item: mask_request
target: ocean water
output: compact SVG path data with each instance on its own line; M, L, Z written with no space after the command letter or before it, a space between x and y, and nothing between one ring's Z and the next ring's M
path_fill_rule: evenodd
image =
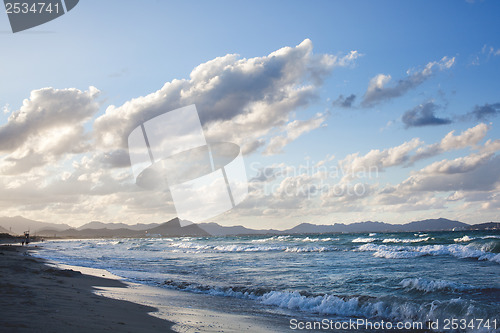
M133 282L209 295L236 303L242 299L255 305L262 313L304 320L319 320L326 318L337 321L362 318L395 322L440 322L440 331L500 331L500 231L468 231L464 232L387 233L223 237L190 237L168 238L63 240L49 241L39 244L37 256L68 264L106 269ZM450 319L466 320L469 325L460 329L443 329L443 324ZM490 320L489 327L480 326L476 320Z

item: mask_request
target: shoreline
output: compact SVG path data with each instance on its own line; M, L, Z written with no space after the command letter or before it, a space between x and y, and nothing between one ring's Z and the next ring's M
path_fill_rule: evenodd
M5 328L12 332L101 332L105 331L122 332L174 332L171 328L174 323L149 315L157 309L139 304L105 297L94 292L101 287L106 287L126 289L127 284L119 280L91 275L83 274L79 271L70 269L61 269L48 264L44 259L34 257L29 254L30 248L3 244L0 248L0 289L2 296L0 300L1 313L0 326Z
M65 264L46 260L31 254L37 248L12 245L0 245L0 292L4 297L0 299L1 318L0 327L7 327L11 332L68 331L75 332L102 331L125 332L243 332L290 332L287 317L272 313L267 315L253 313L250 309L256 305L248 300L229 300L223 297L192 293L129 282L105 270Z

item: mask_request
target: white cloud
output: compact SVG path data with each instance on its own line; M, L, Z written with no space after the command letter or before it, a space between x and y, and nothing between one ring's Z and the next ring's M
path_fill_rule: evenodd
M495 189L497 183L500 182L500 157L494 157L486 154L484 155L474 155L452 161L442 161L421 170L410 177L401 183L401 189L408 191L434 191L438 192L461 191L490 191Z
M500 48L496 49L492 46L488 46L485 44L482 49L482 53L485 54L486 54L489 56L500 56Z
M5 114L9 114L11 112L9 104L7 104L2 107L2 112Z
M408 70L407 73L407 77L399 80L391 86L388 86L392 79L391 75L379 74L372 78L365 93L362 103L362 106L369 107L377 104L403 95L410 90L415 88L431 77L434 74L436 69L440 71L449 69L455 64L455 58L449 58L445 56L439 61L430 62L422 69L418 71Z
M438 155L444 152L454 150L470 147L475 147L487 134L489 128L485 123L480 123L474 127L467 129L458 135L454 135L455 131L450 132L438 143L419 148L411 158L410 161L412 163L422 159Z
M281 153L283 148L291 142L295 140L300 136L305 133L309 132L319 127L323 124L326 119L326 115L322 114L317 114L316 116L304 121L299 120L295 120L287 124L285 128L286 132L286 135L282 135L271 138L264 153L266 155L272 155L276 154Z
M211 60L196 67L188 79L168 81L161 89L145 96L132 99L119 107L111 106L93 124L93 138L85 129L99 108L97 100L99 92L94 86L87 90L46 88L32 91L19 110L11 112L6 105L3 112L11 113L7 123L0 127L0 170L0 207L11 214L36 215L37 220L56 215L60 218L71 217L71 221L85 222L91 218L121 219L128 222L147 216L147 222L161 221L175 216L175 210L168 189L161 191L141 191L135 184L129 168L129 160L125 145L127 132L142 122L167 111L190 104L197 104L208 141L231 141L242 145L243 152L251 152L266 145L271 133L277 135L268 151L278 151L301 135L321 126L327 117L323 113L306 120L295 120L295 113L317 99L318 88L335 67L350 65L360 54L353 51L344 56L313 54L311 41L306 39L297 47L285 47L266 56L242 60L238 55L229 55ZM283 134L272 132L281 127ZM275 199L273 206L283 205Z
M5 174L12 174L25 172L59 158L67 154L78 154L89 150L90 146L87 134L84 129L84 125L98 110L99 106L96 101L99 91L93 87L86 91L81 91L77 89L63 89L45 88L32 91L29 98L24 100L21 108L10 115L6 124L0 127L0 151L6 154L0 166L0 171Z
M488 153L500 151L500 139L493 140L489 139L491 140L487 140L481 150L482 153Z
M472 128L470 128L463 132L459 135L455 136L453 131L447 134L442 140L440 144L440 148L445 151L463 148L476 145L484 138L488 130L488 125L481 123Z
M194 68L188 79L168 81L161 89L145 96L132 99L120 106L111 106L94 122L95 146L85 126L98 110L98 90L92 87L87 90L46 88L34 91L19 110L12 112L7 123L0 128L0 189L0 206L4 212L35 214L37 219L56 216L86 222L91 218L131 222L160 222L176 215L168 189L161 191L142 191L134 184L125 143L128 131L144 121L167 111L193 103L197 105L208 141L229 141L239 143L246 154L261 148L265 154L276 154L302 135L325 125L327 114L318 114L308 119L298 113L317 99L319 86L335 67L351 65L361 55L354 50L343 57L325 54L313 55L311 42L306 40L296 47L286 47L262 57L243 59L237 55L228 55L209 61ZM488 132L489 125L480 124L458 134L452 130L437 142L426 145L420 138L414 138L393 147L369 150L366 154L354 153L332 163L333 155L310 166L306 173L283 163L262 168L250 182L249 198L228 214L234 216L266 216L288 221L285 217L301 219L328 215L334 212L372 212L444 209L447 204L469 204L492 210L500 205L500 161L497 153L500 149L500 140L489 140L481 145ZM393 83L391 75L379 74L372 79L365 95L365 103L375 104L401 95L419 85L437 72L452 68L455 58L446 58L427 64L423 69L408 72L408 77ZM474 151L462 157L434 162L408 175L404 181L395 185L378 183L381 179L362 179L367 175L410 165L414 162L464 148ZM341 169L338 175L326 172L332 165ZM355 95L341 100L352 106Z
M483 123L457 134L453 131L444 135L442 139L435 143L426 145L418 137L396 146L384 149L374 149L363 155L357 153L346 156L337 163L332 163L332 157L319 162L295 167L283 164L274 164L257 170L257 175L252 181L249 201L243 204L237 212L241 215L266 214L275 218L309 217L313 215L319 217L334 213L372 212L378 214L390 212L444 211L449 209L448 205L471 199L474 194L480 203L484 203L487 198L493 198L500 188L500 158L494 154L500 149L497 141L488 140L483 146L479 143L487 135L488 127ZM399 184L381 184L377 174L390 168L404 167L417 159L421 160L450 151L470 147L472 151L467 155L450 160L446 159L434 162L413 173L409 168L410 175ZM457 193L453 198L449 192ZM488 209L492 210L494 205L490 204ZM231 217L236 218L236 211Z
M263 145L263 139L271 130L282 126L291 121L291 113L317 99L317 89L334 67L347 66L360 56L355 50L343 57L326 54L313 54L311 41L307 39L295 47L284 47L266 56L247 59L242 59L237 55L231 54L211 60L196 67L191 73L189 79L175 80L168 82L159 90L146 96L133 99L118 107L114 106L108 107L105 114L98 118L94 124L97 141L102 147L125 148L128 133L139 124L160 114L187 105L196 104L209 141L230 141L240 144L244 152L250 152Z
M353 179L357 173L367 174L371 172L380 172L389 167L400 165L409 161L410 155L408 154L424 143L420 139L415 138L398 146L382 150L374 149L370 151L366 154L361 156L357 153L351 154L347 156L338 163L346 176L346 179Z
M469 172L486 163L492 158L492 154L472 154L467 156L457 158L453 160L444 160L435 162L420 170L417 174L447 174L464 173Z
M493 205L483 205L498 196L500 188L500 156L495 155L490 139L482 146L475 146L480 138L471 134L478 130L477 126L452 139L452 133L448 134L440 143L429 146L436 147L443 143L447 149L452 149L474 145L479 152L449 160L445 159L434 162L417 171L413 171L410 176L399 184L394 186L387 186L379 191L378 195L374 196L373 205L390 205L392 210L396 207L409 211L428 205L428 209L446 208L446 202L457 202L461 201L470 202L479 202L484 209L493 209ZM469 205L465 205L461 210L476 209ZM439 194L448 194L447 199ZM434 151L445 152L441 148ZM445 145L450 142L454 144Z

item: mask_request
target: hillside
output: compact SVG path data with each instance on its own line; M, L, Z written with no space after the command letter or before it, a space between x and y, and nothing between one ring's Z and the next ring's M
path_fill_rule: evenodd
M169 237L180 236L210 236L210 234L200 228L195 224L191 224L182 226L178 218L175 218L162 224L151 224L152 228L146 228L142 230L132 230L128 228L117 228L119 229L101 228L95 229L91 228L81 229L81 230L72 228L64 230L46 229L38 231L38 235L48 237L59 237L82 238L91 238L126 237L146 237L150 236L155 237L159 236L160 237L165 236ZM94 223L93 226L100 226L102 225ZM107 226L109 224L101 224Z
M32 234L36 234L39 230L46 229L63 230L71 228L66 224L60 224L43 222L32 220L19 216L13 217L0 217L0 226L8 230L12 227L12 234L23 234L24 232L29 230Z
M0 226L0 233L6 234L10 234L9 230Z
M129 225L122 223L105 223L97 221L93 221L88 223L87 223L75 229L78 229L76 230L95 229L112 229L110 230L124 229L137 230L135 231L145 230L149 228L152 228L160 225L159 223L145 224L141 223L133 225Z
M482 223L469 226L468 225L468 230L500 230L500 222L488 222L486 223Z
M471 226L470 225L457 221L448 220L443 218L437 219L430 219L418 221L414 221L406 224L392 224L381 222L375 222L371 221L351 223L351 224L336 223L332 225L318 225L307 223L303 223L293 228L284 231L281 233L289 233L293 234L298 233L302 234L307 233L350 233L373 232L406 232L429 231L451 230L455 228L458 229L465 229Z
M197 224L200 228L204 230L208 233L213 236L238 235L264 234L282 233L282 231L271 229L263 230L259 230L251 229L241 226L222 226L216 223L201 223Z

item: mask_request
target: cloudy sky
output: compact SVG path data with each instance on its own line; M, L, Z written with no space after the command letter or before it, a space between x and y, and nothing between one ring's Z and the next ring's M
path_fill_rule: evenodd
M162 222L177 216L169 190L145 190L136 185L128 157L127 136L138 125L165 112L195 103L208 141L232 141L242 148L249 185L249 196L234 209L209 220L225 225L241 224L254 228L287 228L302 222L327 224L375 220L398 224L418 219L444 217L472 223L500 220L500 22L498 1L249 1L109 1L85 0L63 17L28 31L12 34L6 14L0 16L0 214L79 226L90 221L137 223Z

